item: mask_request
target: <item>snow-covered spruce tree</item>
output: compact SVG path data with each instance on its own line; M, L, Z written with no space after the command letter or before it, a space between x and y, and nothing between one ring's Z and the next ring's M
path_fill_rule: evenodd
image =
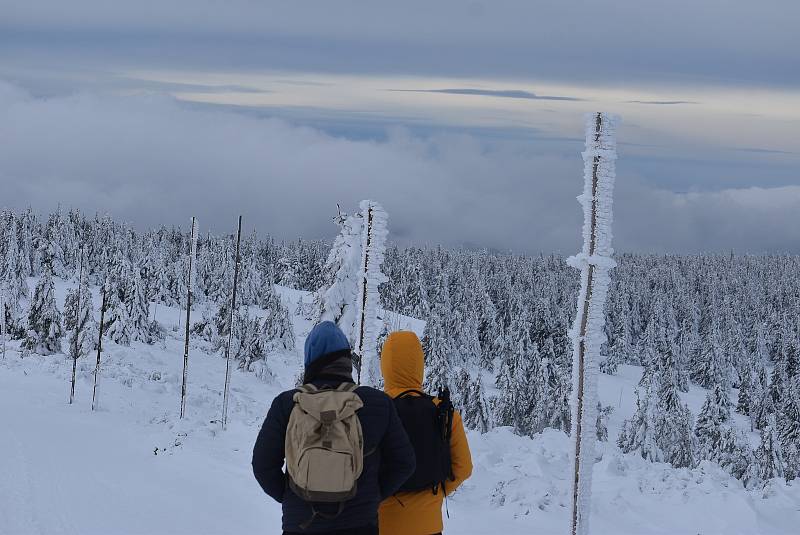
M217 332L215 323L209 307L203 307L201 310L201 318L193 323L191 329L191 333L198 336L205 341L214 344L217 342Z
M23 349L42 355L50 355L61 351L61 339L63 332L61 314L56 305L52 272L49 266L45 266L42 276L36 286L28 314L28 333L26 338L23 342Z
M543 382L537 379L542 377L540 369L541 358L537 346L525 332L516 345L515 358L505 362L501 368L501 375L498 386L501 390L498 402L498 421L503 425L508 425L513 427L516 433L527 436L532 436L542 430L547 424L541 412L541 403L544 397Z
M623 424L617 443L620 449L626 453L634 451L638 451L643 458L652 462L664 462L665 456L659 444L657 433L657 413L656 400L653 394L653 382L649 381L636 389L637 400L636 405L636 410L631 418L626 420Z
M716 384L722 381L720 364L724 356L723 342L717 320L713 317L700 335L700 340L695 357L692 359L690 375L693 382L705 388L711 388Z
M157 330L150 320L149 307L149 302L145 286L141 277L141 271L140 267L134 264L128 277L128 287L126 292L125 292L130 323L130 341L141 341L150 344L154 342L157 338Z
M480 373L476 373L475 378L471 376L468 370L462 368L459 373L460 409L463 420L467 428L476 430L482 433L485 433L492 428L492 420L490 407L484 393L481 377Z
M740 380L736 407L736 411L746 416L750 415L753 399L758 397L757 389L758 385L754 376L754 367L751 356L747 361L740 373Z
M315 313L314 322L329 321L336 323L353 344L357 317L357 300L359 291L361 255L362 219L360 214L348 215L340 213L335 219L340 228L340 232L333 244L325 266L325 284L315 295Z
M754 396L750 403L749 413L753 429L763 429L768 423L770 417L776 412L767 372L765 367L762 363L757 370L755 386L753 388Z
M325 266L326 282L315 294L316 321L334 321L349 339L355 353L362 359L356 363L360 379L368 384L378 384L380 374L376 355L377 337L382 326L376 315L380 305L379 286L387 279L381 271L384 255L387 232L387 215L379 205L372 201L362 201L360 206L363 211L350 216L339 214L336 219L341 229L334 243Z
M262 329L262 334L265 346L264 349L267 354L278 352L292 351L295 347L295 339L292 321L288 310L279 297L270 286L266 297L265 308L267 315L263 322Z
M251 317L247 307L241 307L233 318L233 332L231 352L232 358L238 362L238 368L250 371L254 362L266 359L263 329L258 318Z
M18 246L17 237L17 223L13 218L7 225L3 232L2 243L5 247L4 261L0 275L4 281L6 304L12 317L17 318L22 313L19 303L21 299L28 297L29 291L26 279L29 267L25 258Z
M454 350L451 335L447 330L447 326L444 317L445 312L442 307L437 305L431 312L426 324L422 339L422 344L425 357L425 369L424 390L435 395L444 389L452 387L450 383L453 376L452 354Z
M97 326L94 316L91 292L86 284L79 284L76 288L70 289L66 296L64 306L64 326L68 335L68 354L73 358L87 355L96 348L97 336ZM78 311L78 300L80 304L80 311ZM80 291L80 300L77 299ZM75 318L79 318L77 324Z
M212 319L215 330L215 335L212 341L212 345L215 351L225 346L231 329L231 313L230 315L231 305L230 300L224 300L218 308Z
M296 248L285 248L285 254L278 262L278 284L289 288L298 289L300 281L300 270L301 272L299 253L299 246Z
M268 292L272 287L273 282L270 280L265 280L262 271L258 269L256 254L256 236L252 235L243 243L243 250L241 254L241 264L239 277L237 302L238 301L245 306L251 305L264 306L267 298L264 292Z
M417 318L426 318L430 311L430 305L423 275L423 271L420 266L418 260L414 259L401 268L400 277L401 307L398 312Z
M788 481L800 477L800 387L796 382L792 381L778 412L777 419L777 430L786 467L785 476Z
M128 308L120 296L120 288L110 288L108 294L108 301L106 305L105 325L103 328L104 335L114 342L120 345L128 346L133 338L133 327Z
M777 431L774 417L771 417L765 428L761 432L761 442L755 453L754 457L759 469L759 477L765 482L771 479L784 477L786 468Z
M661 354L655 365L656 369L649 374L646 382L637 389L637 409L632 418L625 421L617 444L624 452L637 451L647 460L666 462L676 467L692 467L695 463L696 440L692 432L693 418L688 408L680 399L676 383L673 356L669 353Z
M716 455L720 453L719 448L723 428L729 425L731 418L731 402L727 393L721 385L717 384L707 396L696 421L694 433L698 440L698 458L718 461Z
M542 362L540 368L541 377L533 379L544 385L545 393L538 409L541 419L540 428L548 427L568 432L571 428L572 414L570 401L571 393L571 369L564 365L569 358L567 354L559 358L556 354L555 344L552 338L547 338L540 351Z
M716 385L707 396L696 423L694 432L698 442L697 457L717 463L738 479L742 479L745 484L751 484L756 476L749 470L752 463L753 454L746 437L736 428L731 419L731 411L732 405L727 393L721 385Z

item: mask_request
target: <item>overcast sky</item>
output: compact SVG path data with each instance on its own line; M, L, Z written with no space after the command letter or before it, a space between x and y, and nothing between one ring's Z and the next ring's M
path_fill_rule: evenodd
M793 1L674 1L667 4L638 0L549 2L496 0L481 2L444 0L422 2L202 0L111 2L103 0L0 0L0 206L48 212L58 205L108 213L142 228L186 223L195 214L205 229L228 233L241 212L248 227L282 238L332 238L337 202L347 211L365 197L381 201L389 211L392 236L396 241L573 254L579 246L581 212L575 198L582 188L583 114L601 109L621 115L614 243L619 251L678 252L800 252L800 36L800 3Z

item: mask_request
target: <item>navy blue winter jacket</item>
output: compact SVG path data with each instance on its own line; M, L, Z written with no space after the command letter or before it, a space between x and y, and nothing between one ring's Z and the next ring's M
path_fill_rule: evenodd
M300 498L289 488L284 470L285 452L285 436L290 414L293 408L296 389L283 392L274 399L255 443L252 464L255 477L265 492L282 504L283 516L282 526L285 531L313 533L377 525L377 513L380 502L395 493L413 472L415 468L414 452L390 398L384 393L373 388L361 386L354 391L362 400L364 405L357 413L363 429L365 455L362 474L358 480L357 495L347 502L341 514L334 519L317 518L304 531L299 527L312 516L311 505ZM343 381L329 378L311 381L316 387L337 386ZM337 512L337 504L314 504L317 510L330 514Z

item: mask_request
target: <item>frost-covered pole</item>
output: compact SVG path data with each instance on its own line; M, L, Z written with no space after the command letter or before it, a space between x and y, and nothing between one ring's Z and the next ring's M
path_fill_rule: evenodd
M602 112L587 116L586 133L586 149L584 153L584 191L578 198L584 212L583 251L569 259L569 265L581 270L581 283L576 318L570 333L573 348L572 389L571 399L572 417L572 436L574 445L573 498L571 535L588 535L594 446L596 438L597 394L600 348L605 340L604 327L604 306L610 279L609 272L615 265L612 255L612 196L615 177L616 143L615 138L616 118Z
M367 200L360 202L363 217L362 238L362 260L360 264L358 305L358 313L356 321L355 344L354 352L358 355L359 364L357 370L359 385L362 378L362 370L366 369L365 383L374 386L378 383L378 371L376 350L378 331L376 326L378 309L380 305L379 285L387 280L381 269L384 258L388 216L379 203Z
M75 329L72 352L73 352L73 357L70 395L69 400L69 404L73 404L74 398L76 378L76 368L78 356L78 342L81 325L81 296L83 277L84 255L82 247L80 254L80 262L79 275L76 298L76 306Z
M233 324L236 307L236 296L238 284L238 279L240 267L240 244L241 238L242 216L240 215L238 219L238 226L235 253L235 259L234 276L231 303L231 307L229 313L229 334L225 353L226 363L225 377L223 397L222 429L226 429L229 398L230 374L230 353L234 328Z
M103 285L102 294L98 340L97 346L96 365L94 372L94 380L92 400L92 412L96 409L97 390L98 378L100 368L102 345L102 341L104 325L104 315L107 304L107 291L108 285L106 280Z
M192 291L194 275L194 262L196 254L197 244L197 221L195 217L192 217L191 232L191 241L187 277L187 292L186 315L185 335L184 356L182 378L180 416L181 420L184 416L185 412L188 371L189 347L190 327L190 317L192 301Z
M0 289L0 314L2 314L2 318L0 321L0 335L2 338L2 357L4 361L6 357L6 284L4 283Z

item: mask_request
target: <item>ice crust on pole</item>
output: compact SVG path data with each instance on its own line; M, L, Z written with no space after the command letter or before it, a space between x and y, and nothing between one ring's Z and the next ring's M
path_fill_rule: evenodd
M568 259L568 264L581 271L581 283L577 303L578 308L575 321L569 334L572 342L573 356L571 406L572 410L571 435L573 442L573 506L571 519L573 535L588 535L591 493L591 485L596 435L597 401L597 376L599 372L600 349L606 338L604 331L604 306L610 282L609 272L616 264L612 257L612 198L615 176L617 117L603 113L593 113L586 117L586 150L582 153L584 161L584 191L578 198L584 213L583 237L584 242L582 251Z
M362 211L362 251L359 276L360 280L357 304L359 308L358 318L355 328L356 353L361 357L361 383L377 387L380 377L377 352L377 339L380 333L380 325L378 319L378 310L381 306L379 286L389 279L380 271L384 260L386 238L388 234L388 215L379 203L365 199L359 204Z

